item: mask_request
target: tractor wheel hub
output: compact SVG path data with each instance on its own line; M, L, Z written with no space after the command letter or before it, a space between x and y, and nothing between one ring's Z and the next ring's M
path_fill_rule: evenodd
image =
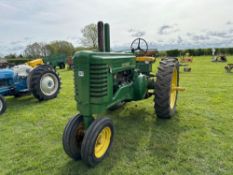
M43 75L41 79L40 86L41 91L45 94L49 96L54 94L57 90L58 86L58 81L56 77L52 74L48 73L48 74Z

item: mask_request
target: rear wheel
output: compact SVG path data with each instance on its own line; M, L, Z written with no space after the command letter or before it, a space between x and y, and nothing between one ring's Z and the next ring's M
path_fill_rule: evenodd
M102 118L94 121L89 127L86 132L82 143L81 152L82 158L85 162L87 164L91 166L94 166L104 159L107 156L110 149L112 145L114 134L114 130L113 125L110 119L108 118Z
M4 97L0 95L0 115L1 115L6 111L7 107L7 105Z
M161 61L158 70L156 77L157 77L155 85L155 97L154 101L155 105L154 104L155 111L158 117L164 119L170 118L174 115L176 111L176 107L178 92L177 88L179 85L179 67L178 60L175 58L166 58Z
M61 83L58 74L50 66L46 68L45 64L43 67L38 67L35 69L31 75L30 80L30 87L33 94L35 98L37 98L39 101L52 99L57 97L57 96L59 92Z

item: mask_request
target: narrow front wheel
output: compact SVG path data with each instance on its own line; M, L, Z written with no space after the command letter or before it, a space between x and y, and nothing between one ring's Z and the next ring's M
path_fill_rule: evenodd
M85 163L91 166L94 166L104 159L107 156L110 149L112 145L114 134L114 128L112 122L109 118L102 118L94 121L89 127L86 132L82 143L81 152L82 159L83 159Z
M75 160L80 160L81 158L81 146L85 132L84 125L83 116L82 116L79 114L70 119L66 126L64 130L63 137L63 146L64 150L68 156Z

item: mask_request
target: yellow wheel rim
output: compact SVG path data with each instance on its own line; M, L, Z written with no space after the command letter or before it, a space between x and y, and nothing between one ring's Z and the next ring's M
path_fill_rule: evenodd
M174 68L172 75L171 87L170 98L170 107L172 110L175 106L177 94L177 90L176 88L178 84L178 73L176 68Z
M105 127L99 134L96 140L94 152L96 158L99 158L103 156L106 152L110 144L111 138L112 132L111 134L111 129L109 127Z

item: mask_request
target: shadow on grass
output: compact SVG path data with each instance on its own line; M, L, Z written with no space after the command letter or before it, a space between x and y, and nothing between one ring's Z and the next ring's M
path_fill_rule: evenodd
M141 160L145 160L144 158L148 156L153 158L159 162L156 163L165 166L171 160L175 158L177 151L177 141L179 134L179 121L177 116L169 120L156 119L153 113L148 112L145 108L129 108L125 107L123 108L109 113L109 117L113 120L115 128L115 136L113 146L110 152L110 156L103 160L100 164L93 168L88 167L81 161L76 162L71 160L61 168L61 174L104 174L108 173L115 172L115 169L120 169L121 172L125 170L121 167L130 166L137 167Z

